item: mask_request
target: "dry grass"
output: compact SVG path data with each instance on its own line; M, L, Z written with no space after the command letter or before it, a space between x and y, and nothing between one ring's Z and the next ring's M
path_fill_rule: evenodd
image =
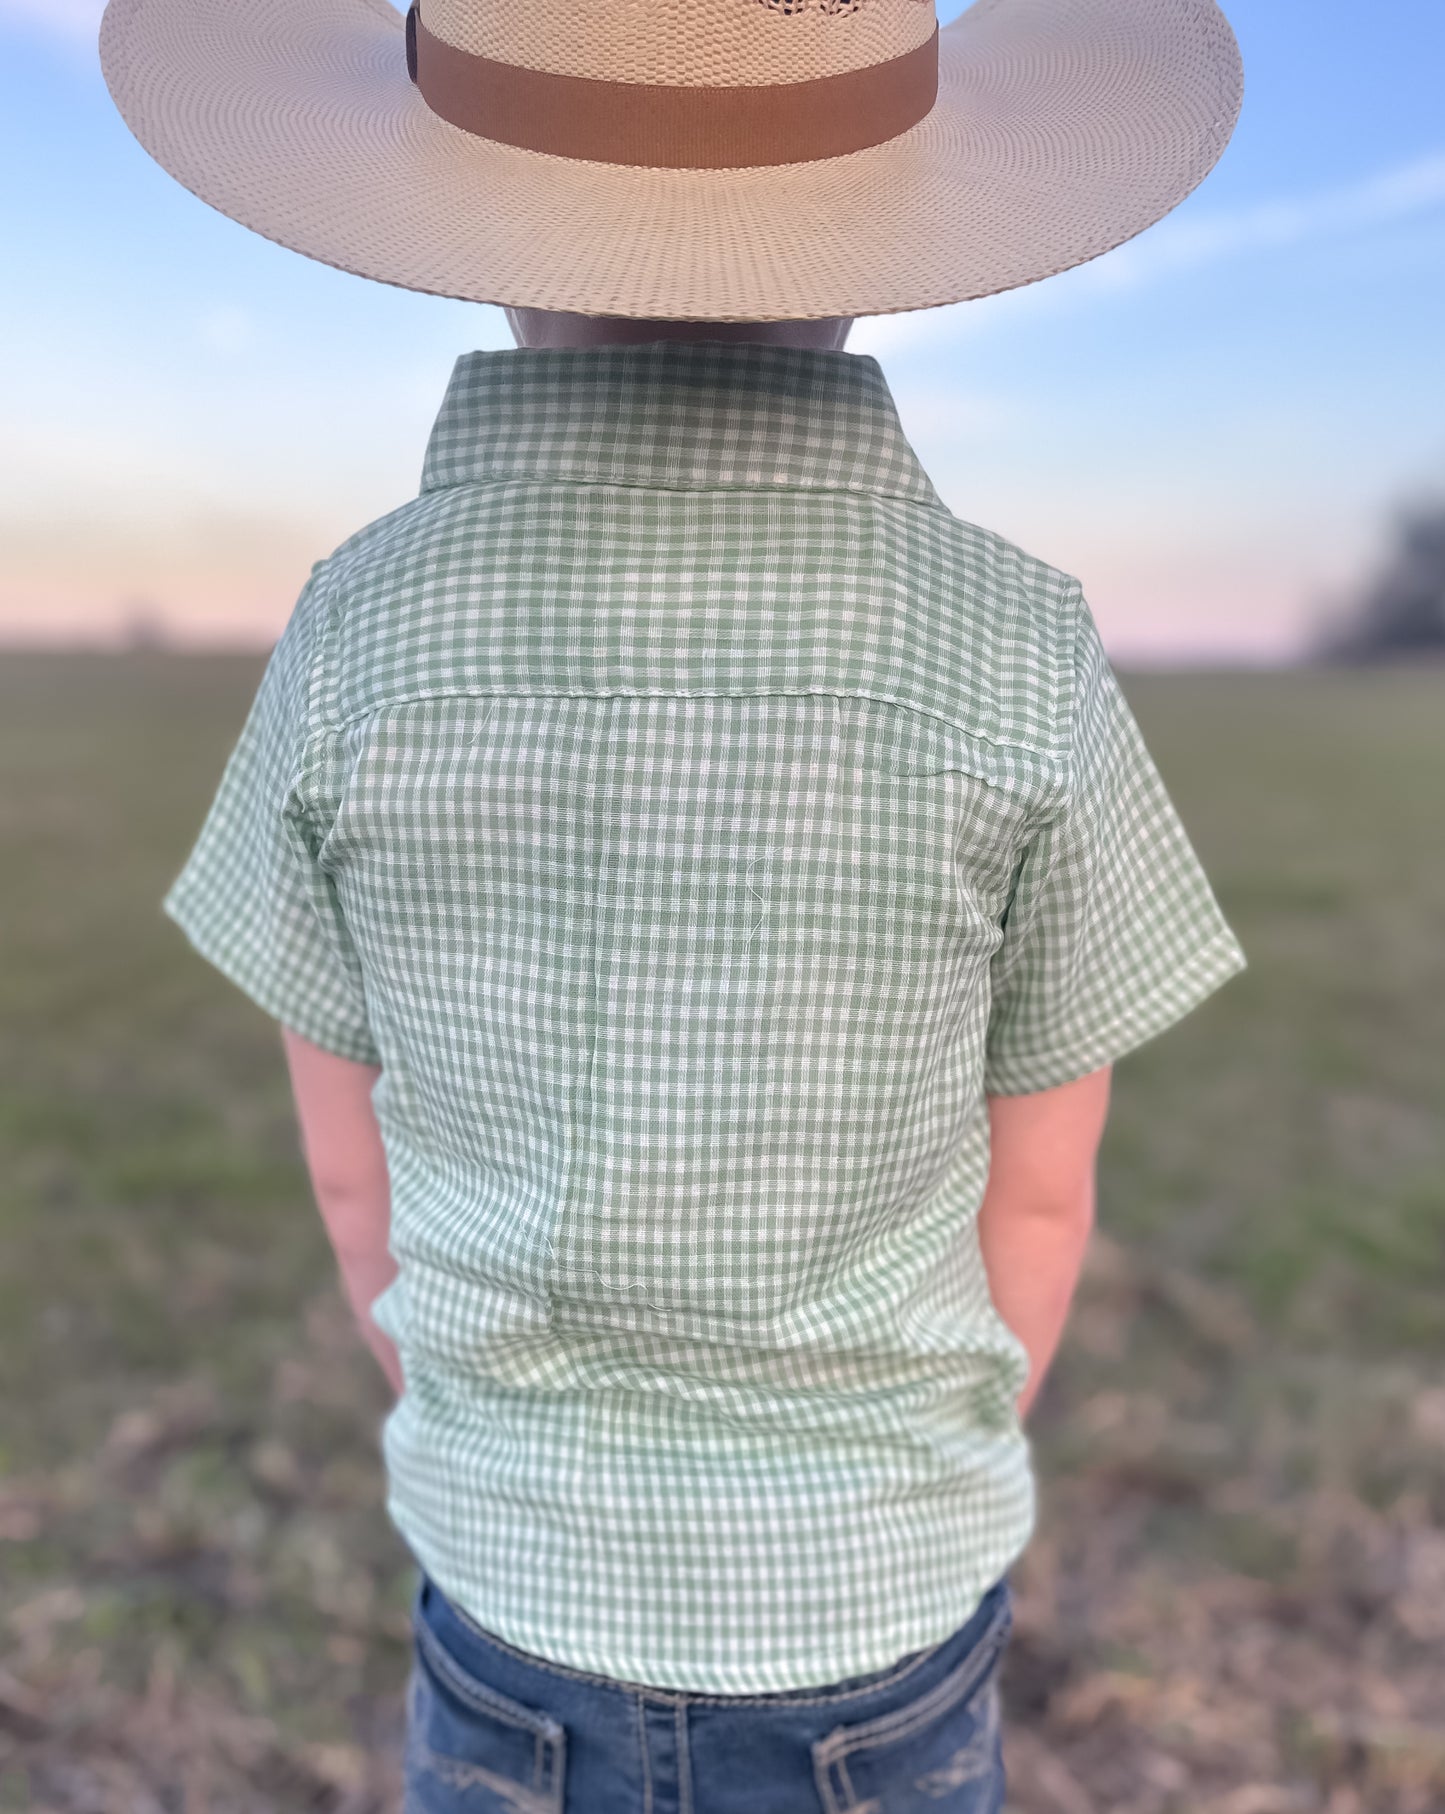
M1015 1571L1018 1623L1005 1665L1012 1814L1441 1814L1445 1801L1445 1128L1445 858L1437 803L1445 734L1438 674L1138 677L1127 688L1252 965L1182 1028L1121 1063L1101 1167L1100 1227L1067 1338L1033 1421L1043 1484L1040 1529ZM0 1218L6 1257L0 1289L0 1809L42 1814L393 1814L413 1567L385 1518L377 1438L387 1390L349 1327L300 1164L275 1029L186 950L156 906L194 831L260 671L254 660L143 655L7 658L0 687Z

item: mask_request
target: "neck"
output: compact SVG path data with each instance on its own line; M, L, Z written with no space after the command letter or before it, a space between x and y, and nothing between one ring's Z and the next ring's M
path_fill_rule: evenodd
M738 341L826 350L842 350L853 321L851 317L751 322L679 321L597 316L541 309L508 307L504 310L519 349L603 346L660 341Z

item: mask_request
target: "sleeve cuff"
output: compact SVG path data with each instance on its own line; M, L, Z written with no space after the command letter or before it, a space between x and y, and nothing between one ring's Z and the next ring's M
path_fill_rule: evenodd
M1146 993L1122 1007L1108 1022L1090 1029L1065 1043L1029 1052L995 1052L987 1055L983 1087L986 1095L1016 1095L1036 1093L1086 1076L1136 1049L1188 1015L1225 982L1248 967L1247 958L1232 930L1222 929L1167 978L1157 982Z
M266 1014L314 1044L338 1056L377 1067L382 1061L368 1030L358 1029L352 1021L328 1013L322 1003L298 1000L277 984L274 973L257 962L247 960L234 946L208 929L210 923L189 908L184 892L176 887L161 902L161 912L181 928L192 948Z

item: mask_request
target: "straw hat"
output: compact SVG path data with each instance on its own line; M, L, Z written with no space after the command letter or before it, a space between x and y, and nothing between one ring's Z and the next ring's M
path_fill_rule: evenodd
M929 0L419 0L405 21L387 0L110 0L99 35L104 75L121 114L147 151L188 189L241 224L317 260L398 286L478 301L643 318L758 320L880 314L951 303L1029 283L1095 257L1151 225L1192 191L1218 160L1238 117L1243 81L1236 39L1212 0L979 0L941 31Z

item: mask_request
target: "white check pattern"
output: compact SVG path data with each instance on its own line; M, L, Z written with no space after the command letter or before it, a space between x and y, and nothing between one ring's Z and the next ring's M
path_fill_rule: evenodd
M391 1517L421 1565L478 1623L522 1649L621 1680L722 1695L799 1689L878 1669L955 1631L1029 1540L1036 1508L1028 1445L1013 1408L1028 1360L991 1303L974 1224L989 1165L985 1093L1038 1092L1107 1064L1186 1014L1246 962L1140 738L1076 581L946 510L915 457L873 358L739 343L658 343L590 349L475 353L460 359L430 445L420 495L319 562L274 653L199 840L163 904L199 951L271 1014L321 1046L382 1068L373 1096L390 1162L396 1278L374 1310L401 1350L407 1388L383 1428Z

